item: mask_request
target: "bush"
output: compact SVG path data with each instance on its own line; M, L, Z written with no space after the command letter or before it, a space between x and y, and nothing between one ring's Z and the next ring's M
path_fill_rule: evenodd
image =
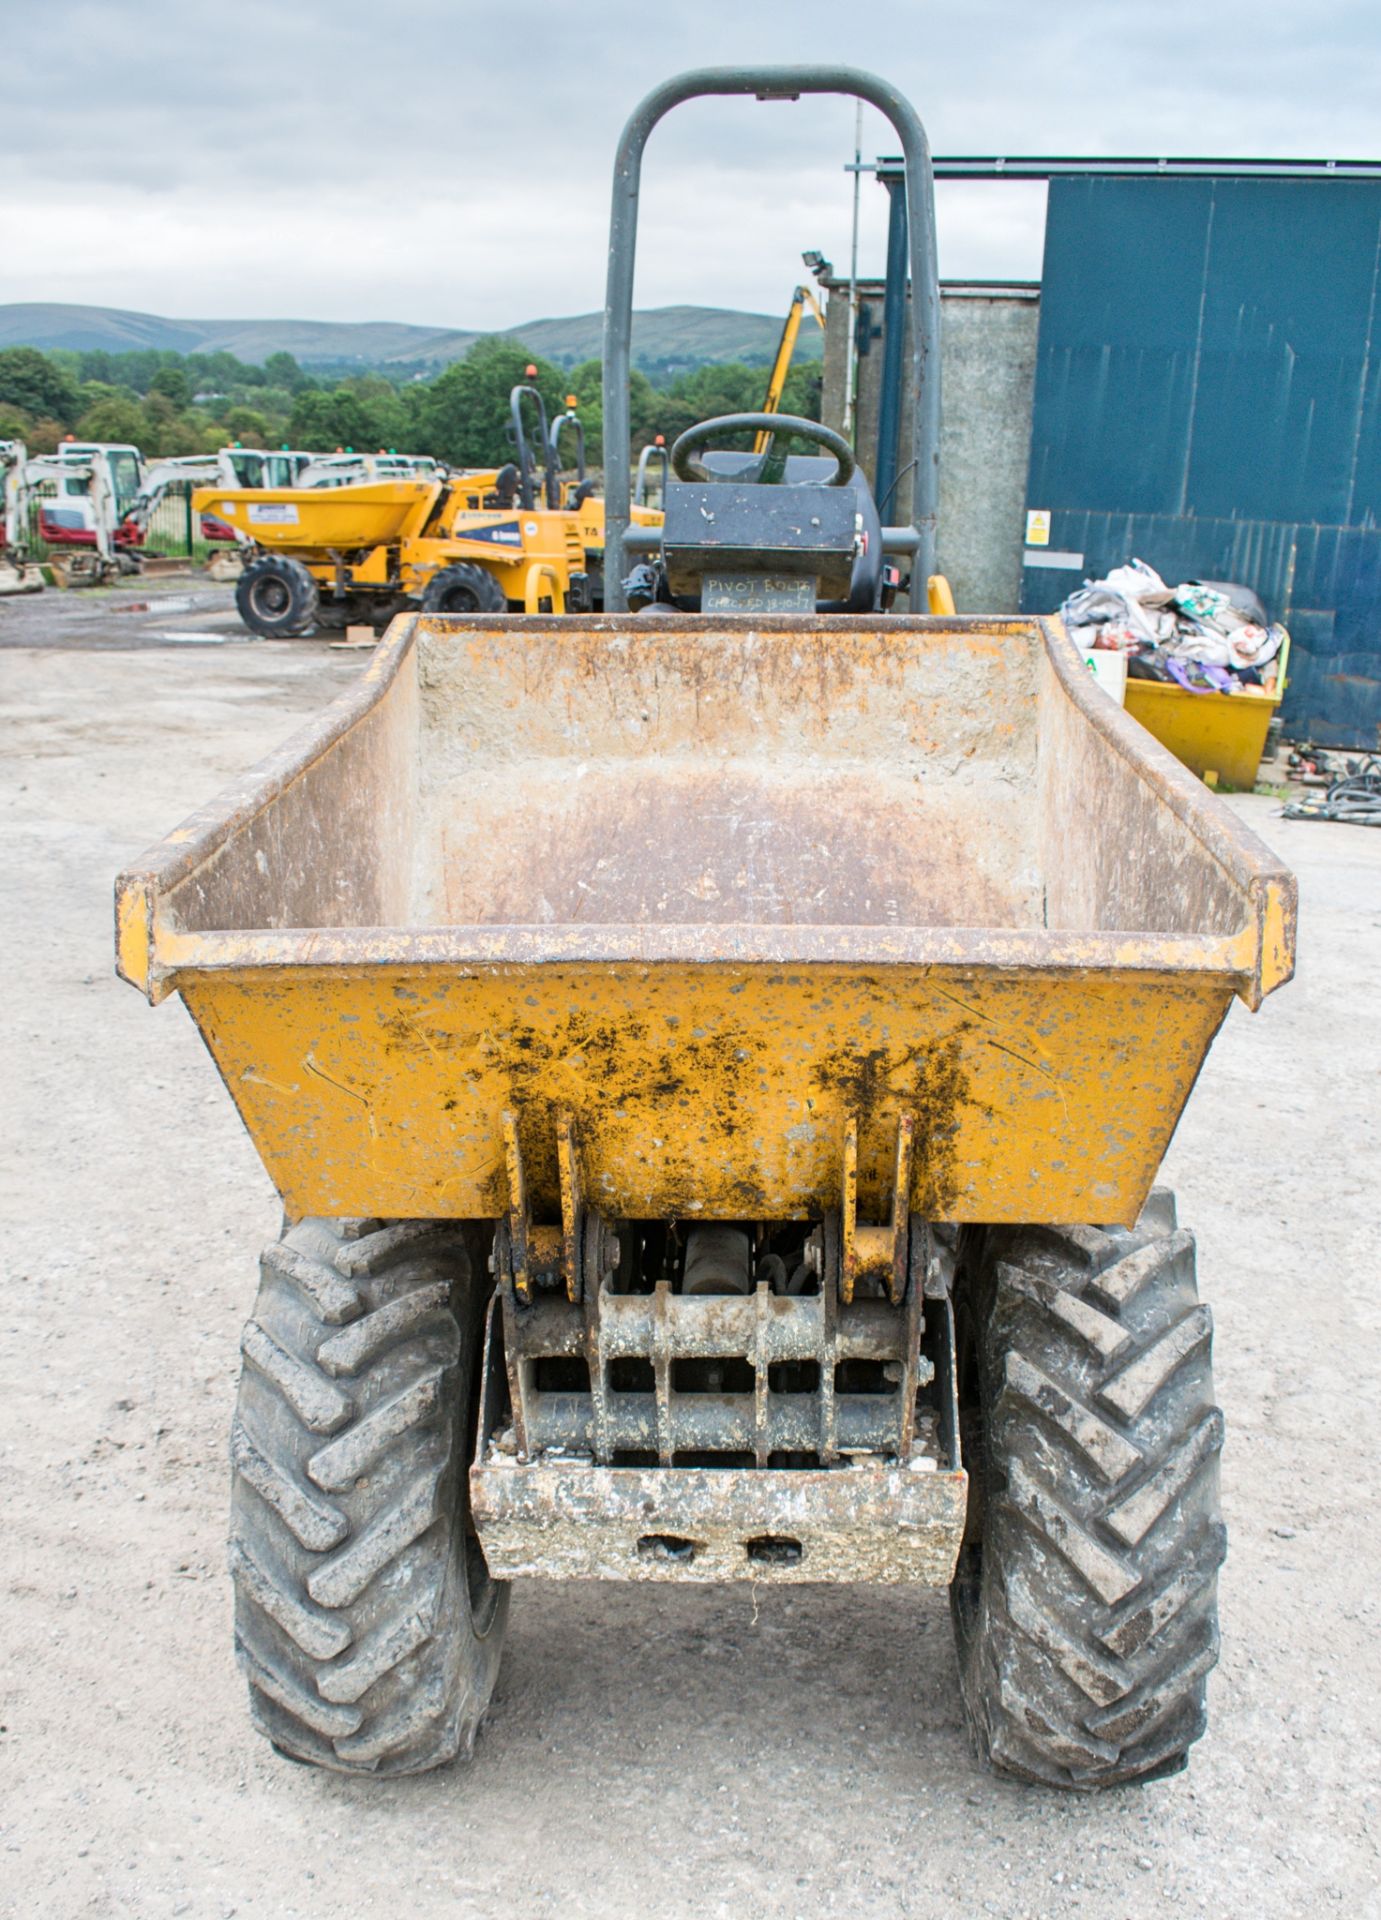
M160 395L172 402L175 409L183 410L191 403L193 396L193 385L186 372L179 367L162 367L152 376L148 389L149 396Z
M502 335L477 340L465 358L446 368L429 386L414 390L413 434L417 447L456 466L479 468L500 466L516 457L509 433L511 388L519 384L536 384L551 418L564 409L564 395L572 390L559 368L534 356L526 347ZM537 366L536 381L527 382L527 365ZM534 458L542 464L542 450L534 448Z
M57 362L29 346L0 349L0 404L16 407L33 416L50 416L67 423L75 419L80 408L80 395L75 381Z
M265 384L286 390L294 395L312 386L311 378L301 368L292 354L284 350L269 355L263 366L262 373Z
M270 427L264 415L249 407L238 405L229 408L221 417L220 423L225 439L251 447L265 448L269 445Z
M97 442L132 444L147 452L142 443L149 423L139 402L130 395L114 391L94 399L81 414L75 431L79 439Z
M286 437L293 447L316 451L331 451L338 447L362 451L372 450L378 443L377 422L366 402L345 386L332 391L306 390L298 394L287 426Z

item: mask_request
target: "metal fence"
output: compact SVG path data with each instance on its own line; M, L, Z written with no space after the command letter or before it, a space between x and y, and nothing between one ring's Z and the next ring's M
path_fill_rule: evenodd
M171 484L154 507L140 545L141 550L152 555L202 561L218 549L201 538L199 517L192 507L193 482L178 481ZM45 482L29 501L25 541L32 556L39 561L48 559L51 549L41 530L44 507L58 500L56 485Z

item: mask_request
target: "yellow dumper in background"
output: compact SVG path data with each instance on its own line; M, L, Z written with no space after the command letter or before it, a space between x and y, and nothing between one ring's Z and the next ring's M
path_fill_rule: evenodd
M283 1753L341 1771L416 1772L470 1750L495 1680L511 1579L918 1583L950 1586L965 1705L982 1754L1015 1777L1084 1790L1175 1770L1202 1729L1222 1551L1208 1311L1196 1300L1193 1242L1154 1177L1195 1078L1234 997L1253 1008L1292 971L1294 882L1237 820L1095 688L1057 623L887 614L883 552L911 557L914 608L933 569L933 465L921 462L913 528L882 528L845 442L818 424L766 416L820 451L791 459L693 452L761 416L702 423L673 447L663 528L630 525L626 420L634 223L643 144L667 109L698 94L856 93L889 116L906 153L917 361L938 367L930 173L920 121L889 84L850 70L783 68L690 74L649 96L626 128L617 162L604 365L611 612L400 618L361 679L294 742L121 875L117 891L119 971L154 1001L179 993L218 1065L292 1222L264 1255L232 1439L237 1647L258 1725ZM939 396L917 380L916 447L933 449ZM650 611L623 613L624 580Z
M521 384L510 395L519 461L501 470L307 488L259 489L198 488L193 509L222 521L236 532L246 557L236 588L237 608L250 630L264 637L287 637L318 629L339 630L353 623L379 625L410 607L441 613L522 611L533 614L597 609L603 602L603 501L583 487L564 499L554 479L555 440L548 434L544 406L535 389ZM541 473L523 427L523 398L536 402L545 467ZM642 525L658 525L660 514L640 508L636 516Z

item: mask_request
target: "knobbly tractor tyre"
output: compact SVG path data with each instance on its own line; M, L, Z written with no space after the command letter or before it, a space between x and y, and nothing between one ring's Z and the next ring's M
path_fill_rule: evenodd
M429 581L423 593L421 603L423 611L432 614L469 614L479 612L506 612L508 604L503 589L495 578L481 567L468 563L458 563L439 570Z
M1218 1490L1223 1419L1212 1398L1210 1314L1197 1300L1193 1236L1176 1230L1173 1195L1157 1189L1136 1229L992 1228L967 1237L956 1291L957 1341L966 1459L972 1476L969 1521L951 1594L966 1713L980 1756L998 1772L1056 1787L1091 1790L1174 1773L1204 1729L1206 1677L1219 1655L1215 1581L1226 1550Z
M262 554L244 567L236 586L235 602L243 623L254 633L264 638L284 638L302 635L316 623L318 611L318 585L307 567L293 558Z
M232 1439L233 1482L230 1563L235 1589L236 1650L256 1723L281 1754L327 1768L383 1776L424 1771L470 1751L495 1683L506 1619L507 1588L491 1581L468 1521L467 1466L485 1289L462 1230L424 1222L348 1223L307 1220L288 1231L262 1256L260 1293L242 1342L243 1366Z

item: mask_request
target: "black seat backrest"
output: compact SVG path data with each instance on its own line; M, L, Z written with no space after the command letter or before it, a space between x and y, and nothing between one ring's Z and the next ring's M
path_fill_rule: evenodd
M822 602L818 611L861 613L875 611L880 608L883 578L882 526L869 484L860 467L856 468L849 485L855 496L855 510L861 520L862 548L854 563L848 599ZM762 457L751 452L708 450L696 456L712 480L733 480L757 467ZM824 484L835 470L835 463L829 455L793 455L786 457L782 479L785 484Z

